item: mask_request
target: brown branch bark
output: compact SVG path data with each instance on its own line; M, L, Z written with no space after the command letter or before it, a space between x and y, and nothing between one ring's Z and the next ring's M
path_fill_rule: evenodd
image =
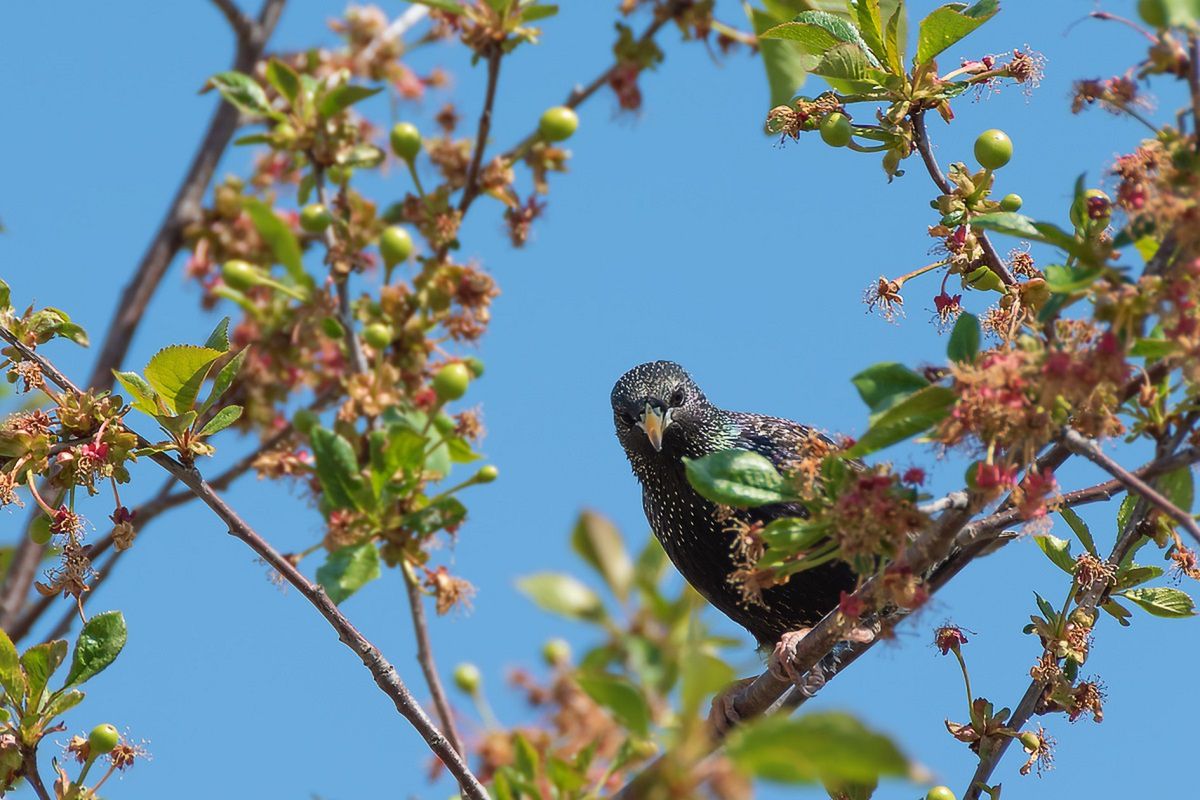
M237 127L239 113L232 105L219 100L205 134L188 170L137 269L119 297L88 385L97 390L111 389L114 380L112 370L120 367L127 353L135 332L169 265L183 245L183 233L187 225L199 217L203 197L217 166ZM45 549L24 537L17 547L0 592L0 628L6 628L23 608ZM261 56L283 10L285 0L265 0L257 19L247 27L234 26L236 40L233 70L249 71ZM229 18L228 3L217 2L218 6Z
M412 695L394 667L372 643L345 617L320 586L308 580L289 559L276 550L229 506L195 468L189 468L164 453L153 453L148 457L189 489L225 523L229 533L243 542L308 600L337 633L340 640L358 656L379 687L393 702L397 710L416 730L457 781L465 797L475 800L487 800L487 793L460 754L431 720L419 703ZM11 344L24 358L37 364L45 377L65 391L79 393L79 389L52 364L26 346L6 328L0 326L0 337ZM139 447L149 447L150 443L139 435Z
M454 749L460 753L465 753L454 719L453 711L440 678L428 632L428 627L423 605L424 597L414 575L410 574L407 568L402 568L407 591L417 647L417 659L431 694L442 728Z
M22 773L40 800L51 800L51 796L45 787L38 770L36 747L24 747Z
M470 163L462 196L457 209L463 216L479 193L479 175L490 132L501 61L503 55L498 45L494 45L487 56L487 82L483 107L479 119L473 155Z
M349 288L349 274L338 274L331 269L331 277L335 285L338 318L343 328L343 337L354 373L361 374L367 372L367 364L356 332L350 303ZM326 189L324 168L317 163L310 153L310 160L314 166L314 182L319 202L332 213L333 206L329 204L328 194ZM323 237L330 259L337 250L337 242L333 224L324 229Z
M925 110L917 110L910 114L913 125L914 142L930 176L941 191L945 194L951 194L955 187L944 175L933 153L924 118ZM982 231L976 231L976 235L988 266L1007 285L1015 284L1016 280L996 251L986 233Z

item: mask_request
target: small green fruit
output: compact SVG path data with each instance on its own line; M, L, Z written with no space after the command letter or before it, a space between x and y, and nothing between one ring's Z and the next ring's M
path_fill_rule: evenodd
M330 181L337 185L342 186L348 183L353 175L353 168L342 165L332 165L326 170L326 174Z
M406 229L398 226L392 226L385 229L380 237L379 248L385 263L389 268L408 259L413 253L413 241Z
M245 291L258 284L262 274L258 268L246 261L234 259L224 263L222 267L222 277L227 286L240 291Z
M484 363L480 358L473 356L464 359L464 362L473 374L475 378L481 377L485 371L485 367Z
M476 483L489 483L495 481L498 477L498 468L493 465L485 465L478 470L475 477Z
M270 136L271 144L278 148L284 149L288 148L296 142L297 138L297 133L294 127L289 123L285 121L279 123L273 128Z
M444 402L461 398L466 392L472 376L467 366L459 361L444 365L435 375L432 382L432 386L438 398Z
M972 288L982 291L991 291L1004 292L1004 287L1003 283L997 274L988 267L984 266L978 268L970 273L967 277L967 282Z
M547 641L544 645L542 651L543 658L549 666L560 666L569 663L571 656L571 649L569 644L563 639L558 638Z
M1168 27L1168 13L1165 0L1138 0L1137 7L1138 14L1144 22L1157 29L1162 29Z
M1004 196L1000 202L1000 206L1003 211L1010 212L1018 211L1023 206L1023 200L1019 194L1011 193Z
M974 154L980 165L989 170L995 170L1003 167L1010 161L1013 153L1013 145L1007 134L998 129L991 129L982 133L977 139L974 146Z
M1037 752L1041 747L1041 739L1037 734L1031 731L1026 731L1021 733L1019 739L1022 745L1027 752L1032 753Z
M336 317L331 316L327 316L321 319L322 332L329 338L334 339L342 339L345 335L345 330L341 323Z
M411 162L421 150L422 141L419 129L411 123L401 122L394 125L390 133L390 144L395 155L406 161Z
M44 515L39 515L30 525L28 533L30 538L35 544L42 545L46 545L51 540L50 522L49 518Z
M558 106L547 109L539 120L539 131L546 140L553 142L563 141L571 137L577 129L579 121L576 112L572 109L565 106Z
M956 796L952 790L945 786L934 786L927 793L925 800L956 800Z
M853 130L849 119L843 114L839 112L834 112L829 114L821 121L819 130L821 137L826 144L835 147L845 147L851 140Z
M299 219L302 230L312 233L319 233L325 230L333 221L332 215L326 207L318 202L302 208Z
M307 409L300 409L294 414L292 422L293 428L300 433L307 436L319 423L319 417L314 411Z
M106 723L97 726L91 731L88 737L89 750L92 755L103 755L111 752L119 742L120 736L118 730L111 724Z
M475 665L470 663L461 663L455 669L453 675L453 679L457 687L468 694L474 694L478 692L482 681L481 673Z
M377 351L383 350L391 343L394 337L394 331L391 326L383 323L373 323L364 327L363 334L363 338L365 342Z

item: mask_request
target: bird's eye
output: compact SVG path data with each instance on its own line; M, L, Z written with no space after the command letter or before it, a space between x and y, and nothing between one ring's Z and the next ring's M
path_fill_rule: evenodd
M669 406L676 407L682 405L685 399L685 390L680 386L673 391L669 399Z
M628 412L620 412L620 417L624 423L631 426L635 424L636 421L634 415Z

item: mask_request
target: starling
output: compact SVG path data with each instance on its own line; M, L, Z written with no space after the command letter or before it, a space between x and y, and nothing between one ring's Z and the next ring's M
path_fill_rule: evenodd
M683 458L693 459L729 449L744 449L763 455L781 469L803 457L810 442L821 434L793 421L756 414L727 411L712 405L684 369L670 361L657 361L637 366L618 379L611 396L616 432L643 490L643 508L653 531L679 572L707 601L754 636L761 648L775 648L785 636L809 628L837 606L842 592L855 588L855 575L846 563L835 560L792 577L787 583L763 590L760 603L749 603L730 577L735 568L733 548L735 537L728 520L718 518L718 506L699 495L687 480ZM741 522L765 524L777 518L808 515L801 505L781 503L734 511L734 517Z

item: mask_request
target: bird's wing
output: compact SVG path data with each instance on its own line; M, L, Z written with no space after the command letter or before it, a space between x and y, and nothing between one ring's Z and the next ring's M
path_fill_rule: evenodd
M812 428L790 420L762 415L738 412L729 412L730 417L739 430L735 444L737 448L750 450L766 457L782 472L789 472L809 451L814 438L829 442L828 438ZM760 508L764 521L785 516L808 516L807 510L800 504L789 503Z

